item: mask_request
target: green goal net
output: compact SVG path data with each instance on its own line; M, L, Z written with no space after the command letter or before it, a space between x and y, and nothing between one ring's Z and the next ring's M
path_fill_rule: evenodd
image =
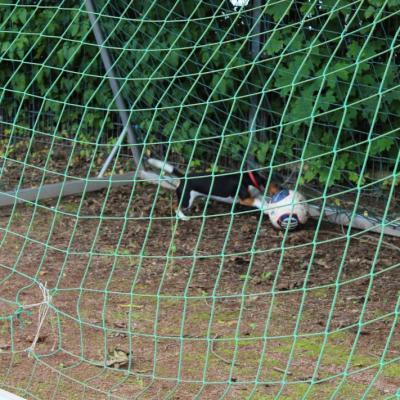
M180 0L12 1L0 0L0 388L28 399L395 399L400 397L400 209L399 205L400 121L400 1L396 0ZM266 213L237 203L225 204L208 197L196 200L184 221L176 216L175 178L148 165L150 157L177 168L183 175L182 185L190 185L190 172L208 177L213 188L217 178L239 172L241 179L253 170L270 183L277 179L285 187L303 194L312 218L299 230L274 230Z

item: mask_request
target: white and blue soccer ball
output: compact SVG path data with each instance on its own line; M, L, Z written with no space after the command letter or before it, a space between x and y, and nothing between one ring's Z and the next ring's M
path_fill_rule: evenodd
M271 222L274 227L281 230L293 230L307 222L309 215L309 208L302 194L293 190L283 189L274 195L269 202L267 211Z

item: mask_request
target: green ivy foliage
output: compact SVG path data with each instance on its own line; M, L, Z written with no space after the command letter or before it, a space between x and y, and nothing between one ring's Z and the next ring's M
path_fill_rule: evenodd
M260 165L289 167L296 161L302 161L302 179L307 182L318 180L330 184L343 181L357 183L368 178L368 173L359 178L367 156L367 172L379 161L386 168L392 167L399 150L398 126L400 105L398 40L395 35L399 25L400 0L370 0L360 3L348 1L276 1L266 5L260 18L259 55L252 54L251 39L254 14L250 9L234 9L229 2L187 0L183 2L143 0L138 2L100 0L95 2L108 49L114 61L122 93L131 110L131 122L141 127L142 137L148 143L145 152L159 145L168 156L175 154L195 166L204 161L211 163L240 162L247 153L252 154ZM60 7L34 7L31 2L14 6L0 3L0 52L1 56L0 81L4 82L1 106L8 118L18 114L15 124L33 129L23 110L33 105L40 115L50 114L56 116L51 124L44 118L35 120L33 128L64 135L87 143L97 142L101 133L112 130L118 114L83 4L72 1ZM254 110L254 104L258 104L256 131L249 135L250 116Z

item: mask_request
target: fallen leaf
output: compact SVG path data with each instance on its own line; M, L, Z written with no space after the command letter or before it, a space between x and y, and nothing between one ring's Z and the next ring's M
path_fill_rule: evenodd
M47 340L48 335L44 334L43 335L39 335L39 337L37 339L37 343L41 343L45 342L46 338ZM24 339L28 342L31 343L32 343L34 339L34 337L29 335Z
M100 367L104 367L104 365L118 369L122 367L127 365L129 362L130 356L129 352L116 348L114 350L109 353L107 360L105 364L102 362L94 362L93 364Z
M127 322L125 321L118 321L114 322L114 327L119 328L126 328L127 326Z

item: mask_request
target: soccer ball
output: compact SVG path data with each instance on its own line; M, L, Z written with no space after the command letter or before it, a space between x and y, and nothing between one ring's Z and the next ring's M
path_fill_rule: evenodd
M298 192L291 190L284 189L275 194L271 199L268 205L268 209L267 209L270 221L275 228L283 230L293 230L307 222L309 214L309 210L308 206L305 202L304 196Z

